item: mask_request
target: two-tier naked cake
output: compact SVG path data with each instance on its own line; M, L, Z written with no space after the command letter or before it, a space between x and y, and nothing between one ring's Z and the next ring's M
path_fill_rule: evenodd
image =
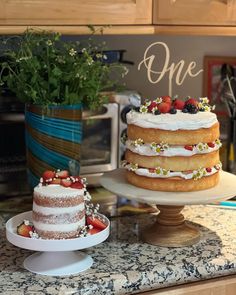
M216 116L212 111L207 98L201 98L198 100L192 98L188 98L184 101L177 99L173 100L168 96L164 96L152 101L147 101L137 109L131 110L127 115L127 135L125 161L124 167L127 169L126 176L128 182L136 186L151 190L168 191L191 191L208 189L216 185L219 180L219 171L221 167L219 156L219 149L221 145L219 138L219 123Z
M68 171L45 171L42 177L39 185L34 188L33 199L33 208L32 219L35 230L40 237L46 239L64 239L77 237L82 227L85 227L85 204L84 197L87 192L82 179L78 177L69 176Z

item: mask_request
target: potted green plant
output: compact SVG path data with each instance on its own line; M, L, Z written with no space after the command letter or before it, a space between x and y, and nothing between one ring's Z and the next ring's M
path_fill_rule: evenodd
M6 59L0 63L0 86L5 86L13 92L25 105L25 117L28 172L31 185L35 185L43 171L49 169L68 169L74 175L79 173L80 146L82 139L81 113L83 108L96 109L107 102L107 97L103 93L107 90L113 88L124 74L126 69L119 64L112 64L106 63L106 56L104 52L104 44L99 44L89 37L82 42L66 42L59 33L43 31L34 29L29 29L21 35L3 38L0 46L4 48L3 55Z

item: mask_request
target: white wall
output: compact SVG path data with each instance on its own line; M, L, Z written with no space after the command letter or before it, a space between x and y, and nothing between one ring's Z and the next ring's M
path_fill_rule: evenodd
M135 61L135 66L129 66L129 73L126 77L126 84L128 88L137 90L146 98L155 98L155 97L168 94L168 78L167 74L158 84L152 84L148 81L145 68L143 66L139 72L138 70L138 63L142 60L145 49L151 44L155 42L164 42L169 47L170 53L170 63L176 63L183 59L184 59L188 65L190 61L196 61L197 65L196 70L203 68L203 59L205 55L214 56L236 56L236 37L216 37L172 36L139 36L134 35L130 36L107 36L99 37L99 39L105 40L109 49L126 49L125 59ZM176 85L174 80L173 83L173 95L179 95L179 97L193 96L198 97L203 96L203 73L200 73L196 78L186 77L186 78L181 86ZM164 50L159 50L156 55L161 63L165 57Z

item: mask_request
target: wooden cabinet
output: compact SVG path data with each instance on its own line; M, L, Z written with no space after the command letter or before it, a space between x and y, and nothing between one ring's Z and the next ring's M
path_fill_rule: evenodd
M232 274L232 276L221 277L219 278L202 281L194 283L190 283L178 286L177 286L155 290L143 293L140 293L140 295L235 295L236 293L236 276Z
M159 25L190 25L213 26L236 26L236 0L173 0L154 0L153 13L153 23Z
M136 34L193 35L211 35L236 36L236 0L113 0L17 0L0 0L0 34L9 34L22 33L28 27L40 27L46 30L54 30L66 34L86 34L91 33L87 25L101 26L102 25L112 25L104 27L104 34Z
M49 25L54 26L69 26L86 25L90 24L97 25L143 25L152 24L152 0L114 0L116 1L107 0L56 0L0 0L0 25L29 26Z

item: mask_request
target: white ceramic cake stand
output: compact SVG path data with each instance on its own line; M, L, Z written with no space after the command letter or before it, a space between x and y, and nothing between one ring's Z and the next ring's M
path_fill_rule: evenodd
M82 237L70 239L58 240L34 239L21 236L16 233L17 227L20 224L25 220L32 221L32 211L28 211L17 215L6 222L6 236L9 242L18 247L30 250L39 251L43 252L37 252L28 257L24 261L24 267L28 270L34 273L51 276L61 276L77 274L90 268L93 263L92 257L80 251L74 251L88 248L98 244L106 240L109 235L110 227L110 222L106 217L100 214L105 221L106 221L107 227L99 233Z
M221 171L219 184L213 188L205 190L192 192L165 192L148 190L136 187L128 183L125 178L125 169L121 168L104 174L101 179L101 183L105 188L118 195L124 196L129 199L149 204L156 205L160 211L154 224L142 233L142 237L145 242L155 245L171 247L177 247L188 246L194 244L200 240L200 233L198 229L186 223L183 215L181 212L185 205L207 204L231 198L236 195L236 175Z

